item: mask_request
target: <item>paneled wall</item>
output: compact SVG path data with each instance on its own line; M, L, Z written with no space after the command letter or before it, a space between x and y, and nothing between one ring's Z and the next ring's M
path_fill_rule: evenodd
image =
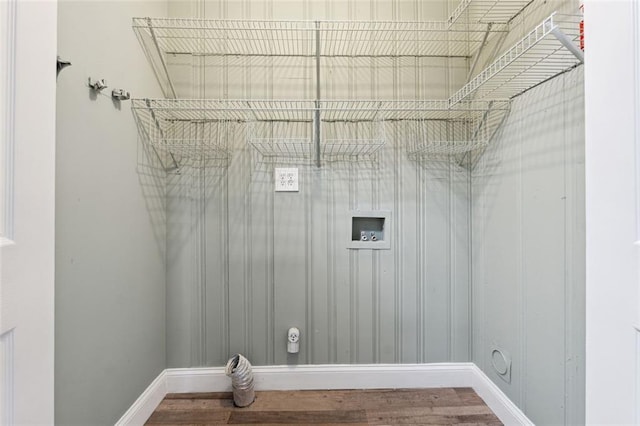
M324 161L320 169L308 161L266 162L247 144L243 126L238 124L227 141L232 151L229 167L185 170L168 178L168 367L222 365L233 353L242 352L256 365L296 363L340 363L469 361L470 357L470 249L469 172L452 162L412 161L407 157L404 137L392 122L385 127L389 142L375 157L353 163ZM338 99L445 99L465 82L467 58L380 59L325 59L322 64L322 97ZM178 75L178 90L183 96L219 98L315 98L314 62L231 58L176 58L171 65ZM171 4L172 15L214 18L300 19L355 19L444 20L448 15L448 2L390 1L219 1ZM383 210L391 212L390 250L349 250L351 210ZM296 193L274 193L274 166L299 167L300 191ZM300 328L302 335L299 355L286 354L286 330L293 325Z
M473 361L537 424L584 424L584 338L585 332L584 299L585 295L584 152L584 107L583 68L579 68L545 83L514 99L509 116L472 173L473 307ZM498 374L504 367L500 352L511 362L510 374Z
M273 164L260 164L240 139L228 170L204 170L201 175L171 175L168 199L168 366L222 365L234 352L242 352L256 365L294 363L340 363L469 361L469 172L451 163L414 163L405 158L403 150L391 143L375 161L362 164L327 163L321 168L300 164L300 193L273 193ZM350 210L390 210L391 222L386 234L391 238L391 250L347 250L351 235ZM286 356L286 330L293 325L302 332L300 355Z

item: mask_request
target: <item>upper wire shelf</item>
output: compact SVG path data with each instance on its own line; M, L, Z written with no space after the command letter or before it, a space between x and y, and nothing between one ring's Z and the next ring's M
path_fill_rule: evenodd
M252 20L215 20L172 18L133 18L133 29L137 34L151 37L162 55L178 55L182 54L216 56L272 56L335 57L346 57L453 56L468 57L480 45L487 30L486 25L440 21L413 22L401 21L282 21ZM491 32L507 32L507 26L496 26ZM321 46L318 53L316 39Z
M179 56L186 55L194 57L296 57L311 61L315 58L390 58L451 57L468 58L479 49L490 33L506 32L509 25L499 24L488 27L482 23L435 21L425 22L377 21L276 21L254 20L214 20L171 18L133 18L133 28L162 86L166 96L176 98L172 62L179 61ZM317 66L322 66L323 61L318 61Z
M449 99L452 105L466 99L489 99L510 98L554 76L583 62L583 54L579 46L579 23L580 17L576 15L562 15L553 13L495 61L471 80Z

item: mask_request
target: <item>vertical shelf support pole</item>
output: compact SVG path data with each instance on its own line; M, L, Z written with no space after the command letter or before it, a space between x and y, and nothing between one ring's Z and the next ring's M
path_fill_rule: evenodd
M316 46L315 44L316 68L316 95L314 117L314 136L316 152L316 167L321 167L320 136L320 96L321 98L320 82L320 22L316 20L315 24L316 28L315 35Z

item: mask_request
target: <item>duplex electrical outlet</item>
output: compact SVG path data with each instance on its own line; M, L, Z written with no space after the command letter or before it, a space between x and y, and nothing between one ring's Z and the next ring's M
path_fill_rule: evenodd
M298 168L275 168L275 191L278 192L282 191L295 192L299 191Z

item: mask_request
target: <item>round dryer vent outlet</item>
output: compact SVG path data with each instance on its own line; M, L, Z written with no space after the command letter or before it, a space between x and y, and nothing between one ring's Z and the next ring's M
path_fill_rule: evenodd
M505 351L499 348L494 346L491 353L491 364L494 370L505 382L510 383L511 379L511 358L509 354Z

